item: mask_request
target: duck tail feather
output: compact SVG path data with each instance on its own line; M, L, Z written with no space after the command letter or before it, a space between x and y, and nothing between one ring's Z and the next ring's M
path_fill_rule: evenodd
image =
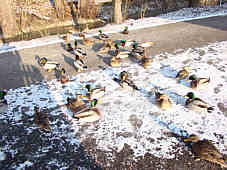
M214 107L212 106L213 107L208 107L207 109L208 113L210 113L214 111Z

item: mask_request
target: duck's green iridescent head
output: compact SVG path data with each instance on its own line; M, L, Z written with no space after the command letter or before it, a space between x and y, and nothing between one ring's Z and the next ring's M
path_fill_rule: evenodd
M97 99L93 99L92 101L91 99L91 106L92 108L96 106L98 102L98 100Z
M135 43L131 46L135 49L139 46L137 45L139 44Z
M0 91L0 100L3 100L5 96L5 95L8 93L4 91Z
M125 71L122 71L120 74L120 76L122 80L126 80L128 75L129 74Z
M40 63L41 65L45 65L47 62L47 58L44 57L40 59Z
M194 74L190 76L189 79L190 80L196 80L197 78L198 77Z
M123 30L127 31L128 30L128 26L125 26L125 29Z
M121 40L121 43L126 43L126 40Z
M188 92L190 93L186 93L188 94L184 97L188 97L190 99L194 99L195 98L195 94L192 92Z
M116 44L114 45L116 49L120 49L119 48L118 44Z
M102 30L97 31L100 33L102 33Z
M92 88L90 84L88 84L84 87L89 91L87 92L92 92Z

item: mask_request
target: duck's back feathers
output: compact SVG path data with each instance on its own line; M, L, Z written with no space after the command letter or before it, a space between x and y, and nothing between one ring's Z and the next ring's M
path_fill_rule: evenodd
M51 131L51 130L48 117L47 114L41 111L35 111L34 116L34 121L40 128L42 130L47 132Z
M194 98L196 99L188 99L186 102L186 107L190 109L191 110L198 112L206 112L206 111L210 113L215 109L213 107L209 105L205 102L202 100L198 98Z
M210 78L199 78L195 80L192 80L191 83L191 87L194 89L204 88L207 87L207 86L210 82Z
M83 113L75 114L74 117L80 120L78 121L81 123L89 123L94 122L100 119L101 118L101 114L99 110L96 108L91 108L93 109L88 109L82 112Z

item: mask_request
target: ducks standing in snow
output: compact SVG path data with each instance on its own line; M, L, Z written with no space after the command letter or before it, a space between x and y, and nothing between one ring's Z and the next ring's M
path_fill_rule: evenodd
M97 31L99 32L98 38L101 40L105 40L109 39L109 36L108 35L103 33L102 30Z
M124 34L128 34L129 33L128 28L128 26L125 26L124 30L121 32Z
M105 87L97 88L91 88L93 87L89 84L85 85L83 88L87 89L86 97L90 100L94 99L98 99L102 98L105 94Z
M101 119L101 112L95 107L100 101L96 99L94 99L90 101L90 106L91 104L90 108L84 110L76 114L74 114L74 118L78 120L81 123L89 123L97 121Z
M39 62L42 67L43 68L49 72L50 72L56 69L59 69L60 64L57 62L52 61L48 61L48 59L44 57L42 58L41 58Z
M211 113L214 109L214 108L199 98L196 98L193 92L189 92L185 97L189 99L186 100L186 107L191 110L197 112L203 113L206 112Z
M167 94L158 92L159 91L155 91L155 96L157 105L163 110L166 110L172 107L172 103L169 98Z
M191 142L191 150L194 155L196 161L203 159L201 160L207 160L207 161L221 165L223 167L227 168L227 163L226 165L225 160L223 156L213 144L211 141L205 139L203 140L199 140L199 137L193 134L194 135L190 135L188 138L184 139L184 142L187 143Z
M60 73L60 82L63 84L67 83L69 80L69 78L64 68L63 67Z
M182 67L184 68L178 72L176 76L176 79L178 82L185 79L189 76L189 70L188 72L189 68L188 66L184 66L186 67Z
M139 90L139 88L130 80L127 78L129 77L128 72L124 71L122 71L119 75L119 79L117 78L113 78L113 80L119 83L122 88L130 90Z
M74 61L74 67L76 68L77 72L81 72L87 69L88 68L83 59L82 59L77 55Z
M85 108L86 108L86 106L85 102L80 99L83 97L82 94L77 94L76 97L76 99L70 98L68 96L67 100L67 104L66 105L71 112L76 113L80 111Z
M191 80L191 84L190 82L191 88L192 88L196 90L198 90L198 89L207 87L210 82L210 78L196 78L198 77L194 74L190 76L189 76L188 80Z
M7 99L6 101L5 97L7 94L7 92L5 91L0 91L0 113L4 113L7 112L8 106Z
M51 130L48 117L46 113L42 111L39 111L39 109L36 105L34 108L34 120L35 124L37 124L40 128L41 130L46 132L50 132Z

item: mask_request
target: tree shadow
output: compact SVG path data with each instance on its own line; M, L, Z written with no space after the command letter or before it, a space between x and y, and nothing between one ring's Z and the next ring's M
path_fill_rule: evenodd
M67 56L64 54L62 54L64 58L64 61L68 64L74 68L75 68L74 63L74 59L72 59L72 58Z
M38 66L39 65L35 63L33 64L27 64L22 61L23 60L18 51L12 51L14 52L9 52L0 54L0 73L1 81L0 88L5 89L15 88L23 86L30 86L30 85L38 82L43 80L43 77Z

